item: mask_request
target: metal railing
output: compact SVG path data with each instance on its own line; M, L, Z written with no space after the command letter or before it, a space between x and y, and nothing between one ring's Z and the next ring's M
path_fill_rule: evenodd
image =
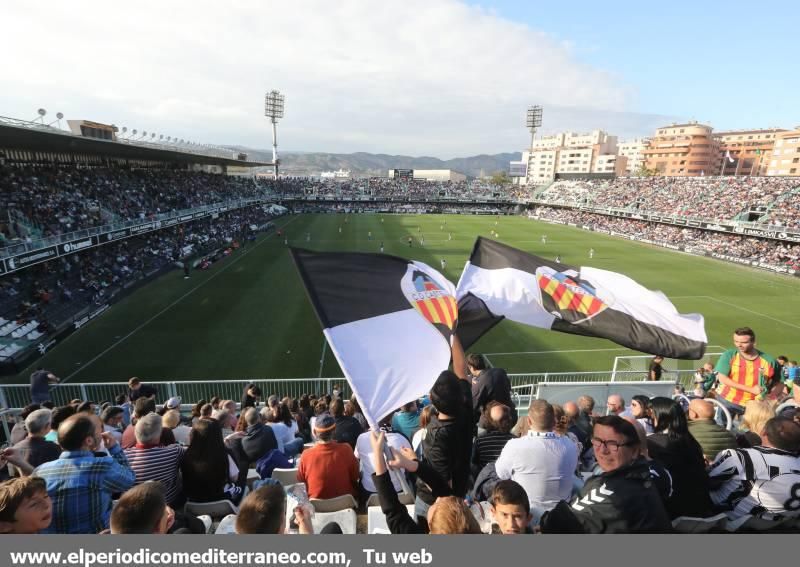
M265 398L273 394L282 397L286 396L297 398L304 394L319 394L330 393L336 385L345 397L350 397L352 391L345 378L294 378L284 379L254 378L248 379L187 381L179 380L146 382L157 390L156 399L161 402L178 395L184 403L195 403L201 399L210 400L213 396L239 401L247 384L252 383L261 388ZM647 381L647 371L599 371L591 372L521 373L508 375L513 391L533 392L538 383L619 383ZM55 405L64 405L75 399L98 402L113 402L118 395L129 392L127 382L101 382L97 383L65 383L54 386L49 393ZM0 389L0 408L19 408L30 404L30 387L26 384L1 384ZM694 370L665 372L664 381L674 381L685 386L690 386Z

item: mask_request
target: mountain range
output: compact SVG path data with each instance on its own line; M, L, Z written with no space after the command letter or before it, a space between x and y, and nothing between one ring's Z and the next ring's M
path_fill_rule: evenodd
M346 154L311 152L280 152L280 170L282 174L297 176L319 176L322 171L349 170L352 177L386 177L390 169L450 169L472 177L488 176L500 171L507 172L509 167L509 161L521 160L521 153L502 153L490 155L485 154L468 157L443 160L433 157L416 157L400 155L376 154L361 152ZM250 159L256 161L271 161L272 155L271 151L239 147L231 148L247 153Z

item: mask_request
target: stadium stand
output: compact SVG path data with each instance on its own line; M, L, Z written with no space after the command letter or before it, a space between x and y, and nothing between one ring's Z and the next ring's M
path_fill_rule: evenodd
M416 473L439 498L424 518L419 516L419 496L416 509L395 490L381 446L383 435L371 434L370 466L378 495L361 492L358 502L348 494L329 501L309 500L293 471L281 469L253 483L248 496L244 477L229 468L237 465L229 445L236 434L222 440L222 427L203 423L215 418L185 415L184 419L207 434L192 440L189 452L176 447L173 452L185 460L225 445L229 463L220 460L220 471L207 471L208 490L247 495L238 505L228 500L204 503L190 502L181 494L171 500L176 520L169 533L235 533L238 526L261 533L281 533L291 528L296 510L302 533L533 533L534 528L543 532L602 533L668 532L711 533L760 531L795 532L800 526L800 509L793 504L793 488L800 479L800 412L790 393L796 382L779 379L759 429L747 431L749 413L732 429L739 446L706 456L708 476L694 478L695 487L715 502L705 518L684 515L680 498L673 491L663 462L651 456L655 454L679 458L700 445L676 446L665 444L667 428L692 440L687 421L700 419L693 401L691 411L665 396L651 399L661 410L634 417L603 416L590 410L596 402L578 387L569 392L576 400L557 397L569 411L533 398L518 439L513 437L498 452L498 468L492 460L457 493L447 474L455 475L457 469L443 469L441 460L455 450L452 445L438 446L427 435L418 455L412 450L396 452L389 463L397 475ZM17 521L16 514L28 497L65 503L76 497L84 472L63 464L72 459L85 459L84 467L106 467L109 482L124 494L135 478L126 451L120 451L112 433L115 426L103 426L91 406L75 399L65 421L63 408L42 414L37 405L26 408L18 428L26 439L0 453L0 526L10 533L72 531L90 533L135 523L143 511L120 505L110 517L104 508L86 507L80 527L69 521L75 511L67 506L54 507L44 522ZM565 454L547 452L549 461L528 469L520 442L534 449L541 443L559 443ZM464 435L472 445L477 418L471 410L447 419L452 434ZM144 399L136 404L136 413L144 428L136 427L137 436L153 433L155 402ZM432 406L451 407L447 396L460 395L462 388L437 388ZM288 509L275 505L275 486L287 489ZM556 495L547 475L556 470L566 494ZM45 443L69 446L72 452L42 452ZM508 506L519 506L522 524L507 519ZM535 491L536 513L531 517L525 489ZM466 508L460 499L468 494L486 502ZM280 406L292 407L295 400L276 391ZM425 429L439 431L446 424L434 417ZM310 395L311 405L332 395L323 391ZM641 421L649 420L656 433L646 438ZM757 456L767 464L747 467L741 464ZM158 474L179 475L181 468L172 465ZM242 483L239 491L230 491L230 482L238 476ZM612 384L603 388L603 395L618 395ZM480 422L490 430L477 432L479 436L491 432L491 421ZM589 422L589 436L576 436ZM317 512L311 519L296 507ZM152 506L164 508L163 494ZM110 408L114 400L95 400ZM275 448L261 458L274 459ZM669 415L670 424L658 423L665 415ZM469 389L469 375L460 380ZM704 396L716 396L714 386ZM26 465L35 458L37 469ZM267 420L270 409L260 413ZM648 397L636 396L639 404ZM58 432L51 431L50 418ZM209 430L220 438L209 438Z

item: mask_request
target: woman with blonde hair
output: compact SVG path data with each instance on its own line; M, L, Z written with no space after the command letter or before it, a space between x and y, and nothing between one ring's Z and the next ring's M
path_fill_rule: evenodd
M762 445L761 435L768 420L775 416L774 406L771 402L764 400L751 400L745 404L745 410L739 430L740 432L737 436L737 443L740 448L747 448Z

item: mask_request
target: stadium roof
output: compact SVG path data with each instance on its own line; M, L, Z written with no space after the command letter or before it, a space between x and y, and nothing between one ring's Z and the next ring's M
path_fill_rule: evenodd
M194 151L187 148L173 148L163 144L113 141L76 135L70 132L40 124L3 118L0 122L0 148L50 152L78 152L109 157L146 160L159 160L176 162L247 167L266 166L273 165L268 162L246 161L238 160L233 157L237 152L232 149L230 158L205 154L200 147Z

